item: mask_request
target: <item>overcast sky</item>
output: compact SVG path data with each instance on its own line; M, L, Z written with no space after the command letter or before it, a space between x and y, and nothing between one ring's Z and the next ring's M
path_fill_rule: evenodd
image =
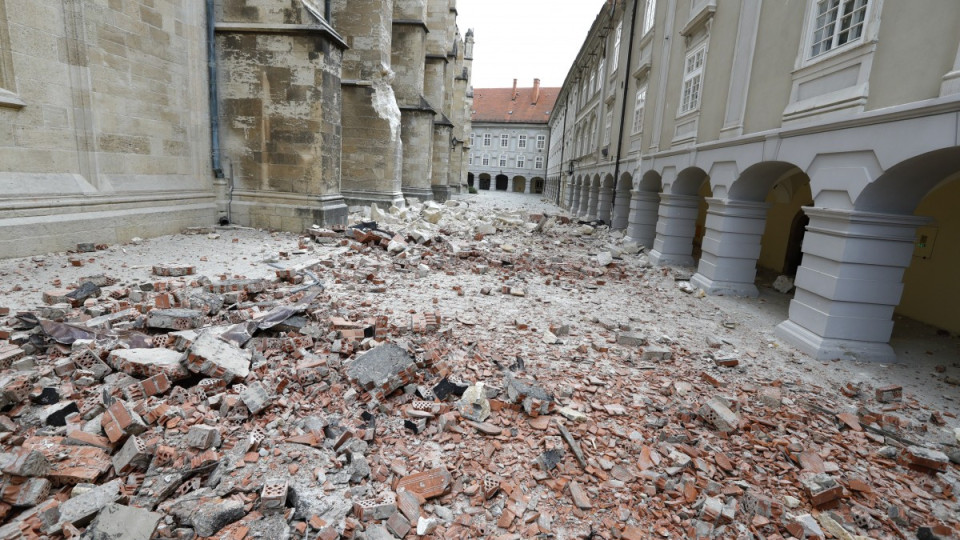
M473 88L510 87L514 78L518 79L518 87L531 87L534 78L540 78L542 86L557 87L562 85L567 72L605 0L457 0L458 14L457 23L462 35L471 27L475 33L475 42L472 81Z

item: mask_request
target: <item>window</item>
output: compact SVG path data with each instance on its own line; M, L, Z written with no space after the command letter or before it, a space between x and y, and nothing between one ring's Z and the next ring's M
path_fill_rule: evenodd
M653 28L656 8L656 0L647 0L645 8L641 36L646 34Z
M491 134L488 133L483 135L483 146L486 147L490 147L492 138Z
M507 134L502 134L500 137L500 146L501 148L505 148L509 146L509 135Z
M469 165L473 165L474 163L474 156L475 155L471 154L469 156Z
M704 44L699 47L687 55L685 63L684 76L680 109L680 114L684 114L697 110L699 107L702 90L703 70L705 60L706 44Z
M605 58L601 58L598 65L597 74L597 85L596 90L599 91L603 86L603 80L605 71L604 70L605 62Z
M636 94L635 105L633 120L633 126L632 133L641 133L642 129L647 88L646 83L643 86L639 87Z
M485 166L489 166L489 154L483 154L482 159L482 165Z
M596 84L596 75L597 74L592 71L591 70L588 88L591 94L595 92Z
M537 137L536 146L538 150L541 150L545 148L545 145L546 139L545 135L537 135Z
M538 169L542 169L544 164L543 157L541 156L537 156L535 160L535 168Z
M525 149L527 146L527 135L522 134L518 136L518 148L521 149Z
M499 166L502 167L506 167L507 165L507 158L506 154L501 154L499 158Z
M470 146L474 146L475 144L475 135L472 133L471 133L469 138L470 142Z
M525 155L521 154L517 156L517 168L525 168Z
M19 108L25 105L21 98L16 94L16 89L11 50L9 31L7 25L8 18L5 12L5 2L0 0L0 107L6 107Z
M867 8L868 0L818 0L815 5L815 12L810 58L815 57L841 46L855 41L862 38Z
M603 146L609 145L611 136L613 116L613 112L612 110L606 113L603 140Z
M615 32L615 36L613 48L613 54L611 62L611 72L615 71L617 68L621 43L622 31L622 20L618 25Z

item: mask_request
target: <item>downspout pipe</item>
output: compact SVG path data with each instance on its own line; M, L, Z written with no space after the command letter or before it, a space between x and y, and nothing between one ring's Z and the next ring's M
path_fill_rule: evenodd
M564 173L563 166L564 162L566 125L568 114L568 108L564 106L564 113L561 136L561 147L560 162L557 192L555 200L555 204L562 207L561 201L562 199L562 178Z
M209 97L212 161L213 172L216 178L225 178L221 162L221 156L219 132L219 109L217 79L217 67L215 45L215 25L214 0L206 0L207 31L208 72L209 84Z
M332 27L331 14L331 6L332 0L325 0L324 12L324 16L326 23Z
M613 195L614 201L618 190L619 176L624 135L624 129L626 116L628 92L630 85L630 76L628 73L625 79L624 89L622 97L622 106L614 175ZM639 0L634 0L632 19L626 64L626 69L629 70L632 62L632 57Z

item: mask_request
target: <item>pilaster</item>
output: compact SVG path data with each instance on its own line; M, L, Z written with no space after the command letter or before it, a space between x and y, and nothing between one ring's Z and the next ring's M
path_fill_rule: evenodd
M776 327L775 335L821 361L841 358L887 362L895 361L895 356L889 342L893 327L892 316L903 292L902 275L912 259L916 229L928 222L930 218L908 215L871 213L814 207L804 209L810 219L803 245L804 257L795 281L797 289L789 309L789 319Z
M655 240L660 200L659 192L637 191L631 191L629 218L627 232L627 237L648 249L652 248Z
M650 256L650 262L657 265L669 265L692 266L694 262L692 250L700 197L693 195L678 195L661 193L656 230L656 236Z
M769 204L765 203L710 198L706 200L709 204L706 222L706 232L702 245L702 254L698 266L698 271L691 280L691 284L704 290L709 294L730 294L738 296L757 297L759 292L754 282L756 275L756 265L761 249L761 239L764 232Z

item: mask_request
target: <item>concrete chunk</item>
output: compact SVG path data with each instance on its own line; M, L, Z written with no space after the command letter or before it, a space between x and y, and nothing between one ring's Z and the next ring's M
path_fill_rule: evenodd
M161 514L138 508L111 503L105 506L88 528L84 537L90 540L150 540L154 533L162 517Z
M228 383L236 379L243 379L248 375L251 359L251 353L219 339L216 335L210 332L205 332L199 336L189 348L187 363L187 367L190 371L222 379Z
M176 350L163 348L140 348L138 349L117 349L111 352L107 359L108 364L115 369L139 378L146 378L163 373L172 381L180 380L189 376L187 370L183 367L182 362L185 358L184 354Z
M186 330L200 327L203 323L203 314L200 310L182 309L155 309L148 312L146 321L147 327L174 330Z

